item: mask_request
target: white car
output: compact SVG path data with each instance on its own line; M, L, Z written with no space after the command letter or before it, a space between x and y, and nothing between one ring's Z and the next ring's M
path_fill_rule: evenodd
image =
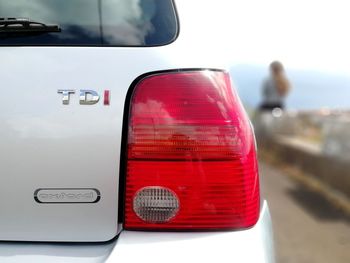
M274 262L273 242L270 216L267 204L260 191L255 139L249 120L233 87L226 58L218 51L225 37L221 32L220 13L224 8L224 2L217 1L161 0L0 0L0 76L1 84L0 131L0 262L138 262L214 262Z

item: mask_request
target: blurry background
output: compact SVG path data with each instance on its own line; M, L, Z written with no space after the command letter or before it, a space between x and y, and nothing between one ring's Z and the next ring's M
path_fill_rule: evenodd
M214 55L224 55L230 59L231 74L244 105L255 127L258 143L261 178L265 195L270 205L275 234L277 261L282 263L301 262L350 262L350 51L350 36L347 32L350 19L348 12L348 1L336 0L254 0L238 1L221 1L227 14L213 14L214 19L223 19L223 28L217 29L218 33L228 37L229 41L221 41L222 51L215 51ZM261 102L262 82L268 75L268 65L276 59L284 64L287 76L291 83L292 88L286 102L286 111L275 114L261 114L256 110ZM219 40L213 37L213 41Z

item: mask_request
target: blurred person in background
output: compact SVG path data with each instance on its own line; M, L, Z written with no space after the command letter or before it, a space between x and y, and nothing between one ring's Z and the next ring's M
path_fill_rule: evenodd
M257 137L269 137L274 135L274 127L278 124L278 120L282 115L285 108L285 100L290 90L290 85L285 73L282 63L278 61L275 61L271 63L269 68L270 72L269 76L264 80L262 87L262 102L258 110L254 116L252 121L254 125L255 131Z
M262 89L262 93L263 99L262 103L260 106L260 111L268 111L272 112L276 108L283 110L285 107L285 99L290 90L290 85L288 80L286 76L284 68L281 62L275 61L270 64L270 74L263 83Z

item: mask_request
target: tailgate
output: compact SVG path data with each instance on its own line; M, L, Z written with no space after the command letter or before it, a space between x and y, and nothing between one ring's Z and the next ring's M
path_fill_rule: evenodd
M132 49L114 48L18 48L1 47L0 52L1 103L0 118L0 165L1 169L0 184L0 240L51 241L105 241L114 237L118 231L118 186L121 138L124 106L127 91L133 80L140 75L155 68L157 61L153 58L153 67L144 62L142 67L137 67L127 61L143 61L155 56L154 54ZM79 91L92 90L100 95L99 103L90 105L81 105L79 99ZM63 96L57 90L74 90L76 94L70 94L69 105L63 105ZM110 90L110 105L104 105L104 90ZM89 100L91 95L86 95Z
M139 76L150 71L164 69L170 67L160 53L164 45L171 43L177 37L177 25L172 0L139 1L117 0L104 1L92 0L60 1L54 0L12 1L0 0L0 69L1 91L0 116L0 240L20 241L108 241L119 233L118 221L118 195L119 169L124 107L127 93L132 82Z

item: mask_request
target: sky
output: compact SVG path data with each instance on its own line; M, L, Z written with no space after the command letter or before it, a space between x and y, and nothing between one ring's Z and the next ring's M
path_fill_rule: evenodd
M350 108L350 18L349 14L350 4L348 0L219 0L214 3L224 6L219 13L213 14L213 18L220 21L223 26L218 33L226 36L227 40L222 46L221 50L226 56L231 58L231 73L244 103L253 106L260 104L260 89L262 80L268 73L267 68L271 61L276 60L282 61L286 68L287 73L293 85L293 89L287 101L287 107L298 109L313 109L326 107L333 108ZM209 4L202 7L211 13Z
M265 65L274 59L282 60L289 68L298 69L311 69L321 71L323 70L346 74L350 73L350 36L349 32L350 18L349 14L350 4L348 0L219 0L214 2L223 6L219 14L214 14L214 18L221 20L230 27L222 27L222 33L229 37L226 46L230 49L229 54L233 59L235 63L247 63ZM202 8L213 8L209 5L201 4ZM198 0L193 2L198 4Z

